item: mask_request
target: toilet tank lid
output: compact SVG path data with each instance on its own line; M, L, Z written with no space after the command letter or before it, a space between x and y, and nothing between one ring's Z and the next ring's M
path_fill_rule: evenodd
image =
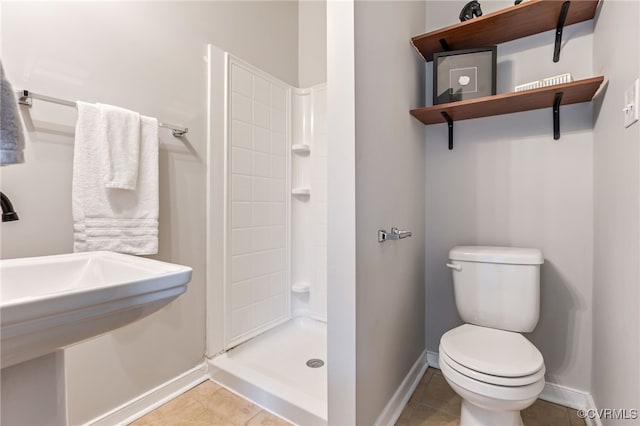
M513 264L541 264L545 262L541 251L533 248L525 248L490 246L458 246L451 249L448 257L453 260L490 263Z

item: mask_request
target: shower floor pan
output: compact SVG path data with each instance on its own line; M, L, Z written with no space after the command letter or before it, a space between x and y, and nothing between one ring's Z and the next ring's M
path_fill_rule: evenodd
M327 424L327 410L326 323L306 318L295 318L234 348L227 352L209 360L209 371L212 379L272 412L296 424L306 426ZM322 366L317 360L325 361Z

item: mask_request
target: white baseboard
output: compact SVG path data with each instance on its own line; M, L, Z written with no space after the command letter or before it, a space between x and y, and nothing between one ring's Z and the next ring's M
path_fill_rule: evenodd
M547 382L539 398L543 400L568 407L576 410L592 408L590 405L589 400L593 401L591 397L588 393L560 385Z
M374 426L381 426L394 425L400 416L428 366L427 361L427 355L425 350L418 358L396 391L383 410L374 424Z
M206 362L205 362L151 390L88 422L83 426L102 426L125 425L139 418L186 391L210 378ZM417 386L427 367L439 368L439 357L437 352L425 351L419 357L375 422L375 426L381 426L392 425L396 422ZM597 409L591 394L552 383L546 383L539 399L576 409ZM587 426L602 426L601 419L585 419Z
M110 411L86 423L84 426L103 426L126 425L155 409L189 389L199 384L208 379L206 363L202 363L194 368L133 399Z
M560 385L547 382L539 398L546 401L572 408L577 410L582 409L596 409L593 399L589 393ZM427 351L427 362L430 367L439 368L439 356L438 352ZM587 426L601 426L600 419L592 420L586 419Z

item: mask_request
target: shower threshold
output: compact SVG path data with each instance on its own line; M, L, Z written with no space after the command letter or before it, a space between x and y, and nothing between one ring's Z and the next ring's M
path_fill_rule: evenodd
M308 318L298 317L276 327L208 361L211 378L215 381L272 412L296 424L306 426L327 424L326 323Z

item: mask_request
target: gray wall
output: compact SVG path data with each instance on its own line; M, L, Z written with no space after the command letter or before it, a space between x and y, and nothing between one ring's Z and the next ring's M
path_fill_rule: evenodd
M593 140L591 103L561 107L561 140L553 141L551 108L513 114L456 122L454 126L454 150L447 150L447 125L426 126L426 313L427 349L437 353L441 334L461 324L454 302L451 274L445 266L450 248L463 244L494 245L532 247L541 249L545 258L541 279L541 314L537 329L528 336L544 355L547 381L585 391L590 390L592 309L593 212ZM498 45L497 93L513 91L515 85L570 71L576 79L592 77L593 22L586 22L565 28L560 63L552 63L554 35L553 31ZM464 1L426 1L427 31L456 23ZM512 5L511 1L482 1L484 13ZM427 92L430 103L431 84L428 80Z
M299 10L298 37L299 42L298 47L299 68L298 77L298 87L303 88L326 82L327 80L327 27L326 10L327 4L326 0L299 0L298 5Z
M293 85L298 81L298 2L235 2L19 2L2 4L2 58L5 70L16 88L26 88L52 96L114 104L186 126L190 129L185 146L166 131L161 129L160 173L160 249L157 259L193 266L194 273L188 292L164 309L148 318L96 339L75 346L66 351L70 424L78 424L112 409L193 367L203 359L205 343L205 278L206 266L205 223L206 131L206 43L213 43ZM26 164L1 168L2 190L12 198L21 218L19 222L2 224L2 258L68 253L72 248L71 193L74 109L36 101L30 113L33 123L26 155Z
M424 2L378 2L363 1L355 3L355 81L356 141L355 145L356 215L356 424L372 425L424 349L424 199L425 193L424 126L409 115L409 109L423 103L424 64L410 44L410 37L424 30ZM377 242L377 229L389 229L393 226L413 231L413 238L381 244Z
M640 327L638 302L640 295L640 122L624 129L622 111L624 92L640 74L640 2L605 1L597 18L594 36L594 71L609 78L609 84L603 98L595 104L594 153L594 227L595 231L594 276L594 314L593 377L592 392L597 408L640 408ZM629 424L629 421L605 421L604 424Z

